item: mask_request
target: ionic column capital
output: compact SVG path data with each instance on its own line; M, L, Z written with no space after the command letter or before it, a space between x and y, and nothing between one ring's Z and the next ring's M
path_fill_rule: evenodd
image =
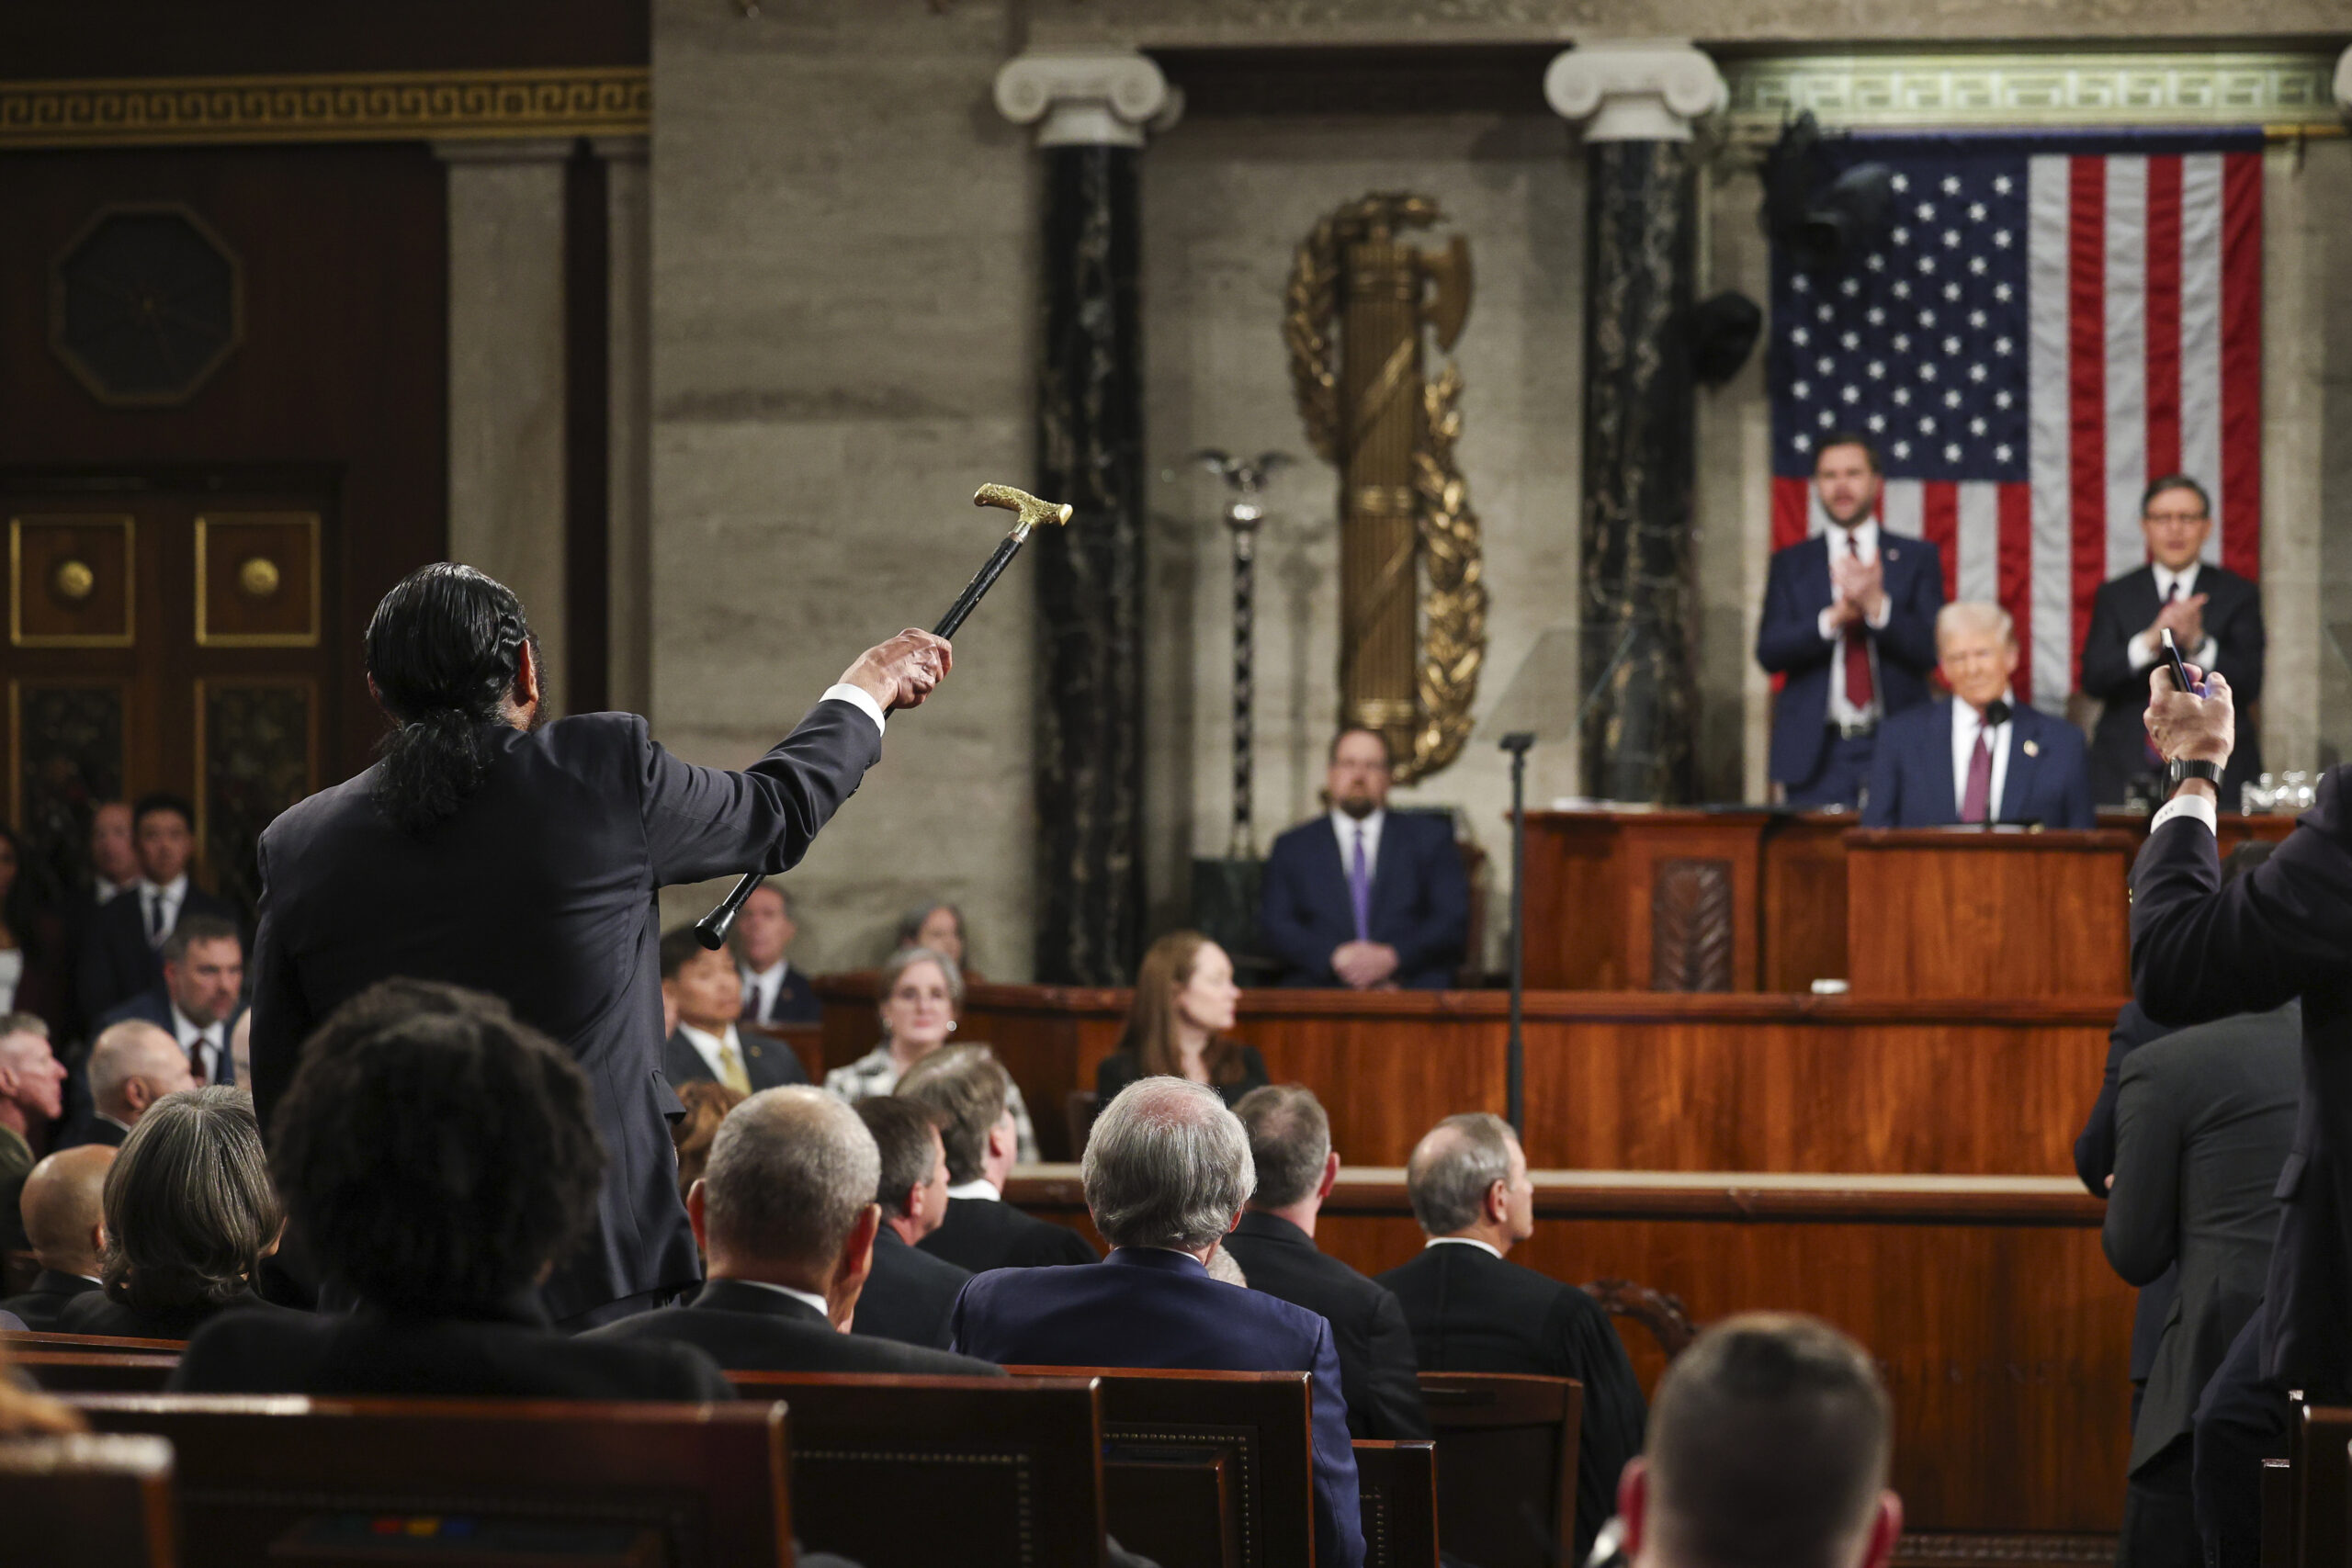
M1584 121L1585 141L1690 141L1692 120L1723 108L1728 102L1727 85L1709 56L1682 39L1631 39L1584 43L1554 58L1544 78L1546 101L1566 118Z
M1134 51L1083 53L1033 51L1006 62L996 76L994 96L999 111L1016 124L1035 124L1038 146L1100 145L1142 147L1147 129L1163 131L1173 127L1182 110L1182 92L1170 86L1157 63Z

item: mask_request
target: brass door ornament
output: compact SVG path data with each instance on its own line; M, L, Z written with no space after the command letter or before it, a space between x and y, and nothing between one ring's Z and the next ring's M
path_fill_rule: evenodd
M1287 291L1284 326L1296 401L1313 449L1341 470L1341 720L1386 736L1398 783L1439 773L1456 758L1472 728L1471 711L1487 641L1480 527L1456 462L1463 378L1450 360L1432 379L1425 374L1424 327L1434 328L1438 349L1450 350L1461 333L1470 303L1471 271L1466 241L1457 234L1446 249L1425 251L1397 242L1399 231L1431 227L1442 217L1434 200L1391 192L1368 196L1324 216L1296 254Z

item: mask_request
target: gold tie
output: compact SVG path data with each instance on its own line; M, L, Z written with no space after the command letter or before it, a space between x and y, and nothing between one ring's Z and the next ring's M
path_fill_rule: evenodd
M720 1047L720 1074L722 1081L729 1088L747 1096L752 1092L752 1088L740 1054L736 1046L721 1039Z

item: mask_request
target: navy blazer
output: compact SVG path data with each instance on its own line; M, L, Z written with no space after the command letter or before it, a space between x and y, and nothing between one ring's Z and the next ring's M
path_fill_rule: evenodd
M2352 945L2352 770L2338 767L2322 778L2317 802L2267 861L2223 884L2215 836L2198 822L2177 818L2153 831L2135 865L2132 915L2133 981L2138 1002L2153 1020L2184 1025L2239 1012L2269 1011L2300 995L2301 1096L2293 1142L2273 1194L2283 1202L2259 1314L2260 1372L2282 1387L2301 1388L2318 1404L2352 1400L2352 990L2345 984L2345 955Z
M1914 828L1955 825L1961 821L1951 747L1952 698L1908 710L1880 728L1861 821L1871 828ZM2035 824L2052 829L2090 829L2096 825L2084 738L2075 726L2020 704L2013 711L2000 800L1991 803L1992 821Z
M2105 704L2092 739L2095 799L2106 804L2122 804L2132 779L2157 770L2147 761L2144 724L2150 667L2132 669L2129 642L2153 623L2163 607L2151 565L2106 581L2097 592L2080 661L2080 689ZM2226 808L2234 808L2238 783L2261 773L2258 726L2249 721L2263 690L2267 641L2258 584L2209 562L2199 569L2194 591L2207 597L2202 624L2217 644L2216 665L2229 683L2243 723L2221 794Z
M738 1043L752 1092L756 1093L767 1089L807 1084L808 1080L797 1053L788 1045L738 1026ZM717 1081L717 1077L694 1044L686 1039L682 1030L669 1036L662 1050L662 1072L672 1087L696 1080Z
M747 1011L745 1021L770 1024L820 1022L822 1018L822 1004L815 993L809 977L797 966L787 964L785 974L776 988L763 1015L752 1018ZM739 974L748 992L751 975L739 964Z
M493 758L487 781L450 818L416 836L399 830L371 797L376 767L288 808L262 834L260 923L253 955L252 1086L265 1133L309 1034L337 1005L378 980L399 975L463 985L503 997L521 1019L566 1045L588 1077L606 1158L595 1211L580 1249L560 1263L541 1292L550 1316L570 1321L624 1298L694 1285L702 1271L676 1182L676 1156L667 1119L683 1111L661 1067L664 1043L658 972L661 886L759 870L775 875L795 864L881 753L881 734L865 712L838 700L820 702L791 734L742 773L691 766L655 744L642 717L619 714L575 715L528 732L490 726L483 738Z
M169 993L159 985L156 988L143 992L98 1017L93 1035L116 1023L134 1020L151 1022L176 1040L177 1036ZM246 1009L241 1001L224 1023L219 1074L209 1082L231 1086L236 1082L232 1055L228 1047L230 1038Z
M2073 1147L2077 1175L2092 1196L2105 1202L2109 1195L2109 1180L2115 1168L2115 1107L2122 1065L2135 1050L2174 1032L2152 1021L2133 1000L2125 1004L2113 1025L2100 1088ZM2144 1384L2154 1366L2156 1351L2177 1293L2177 1269L2169 1269L2138 1292L2129 1364L2132 1382Z
M1765 671L1786 678L1775 704L1770 758L1770 778L1785 784L1801 784L1816 773L1825 743L1832 678L1841 678L1840 643L1821 638L1818 619L1834 600L1826 536L1816 536L1772 554L1755 655ZM1928 675L1937 663L1934 621L1945 600L1939 552L1924 541L1888 533L1882 525L1877 541L1890 609L1888 625L1870 632L1876 644L1879 696L1884 716L1890 718L1930 699Z
M1406 988L1443 988L1453 984L1468 940L1468 888L1450 819L1440 814L1389 812L1385 816L1370 893L1370 940L1395 947L1399 958L1394 982ZM1284 986L1334 987L1342 985L1330 964L1332 952L1356 938L1352 908L1339 837L1327 815L1294 828L1277 838L1264 865L1260 918L1261 942L1284 967L1281 981Z
M1364 1559L1358 1483L1336 1348L1329 1325L1320 1316L1276 1297L1216 1281L1189 1255L1150 1248L1117 1248L1100 1265L995 1270L976 1276L965 1288L953 1313L953 1350L999 1364L1313 1372L1314 1524L1317 1568L1359 1568Z

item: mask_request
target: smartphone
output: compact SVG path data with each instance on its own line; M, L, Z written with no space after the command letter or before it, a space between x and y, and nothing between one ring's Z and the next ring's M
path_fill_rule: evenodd
M2172 677L2177 690L2185 693L2190 692L2192 688L2187 675L2186 668L2175 643L2171 630L2165 629L2160 633L2164 652L2169 663Z

